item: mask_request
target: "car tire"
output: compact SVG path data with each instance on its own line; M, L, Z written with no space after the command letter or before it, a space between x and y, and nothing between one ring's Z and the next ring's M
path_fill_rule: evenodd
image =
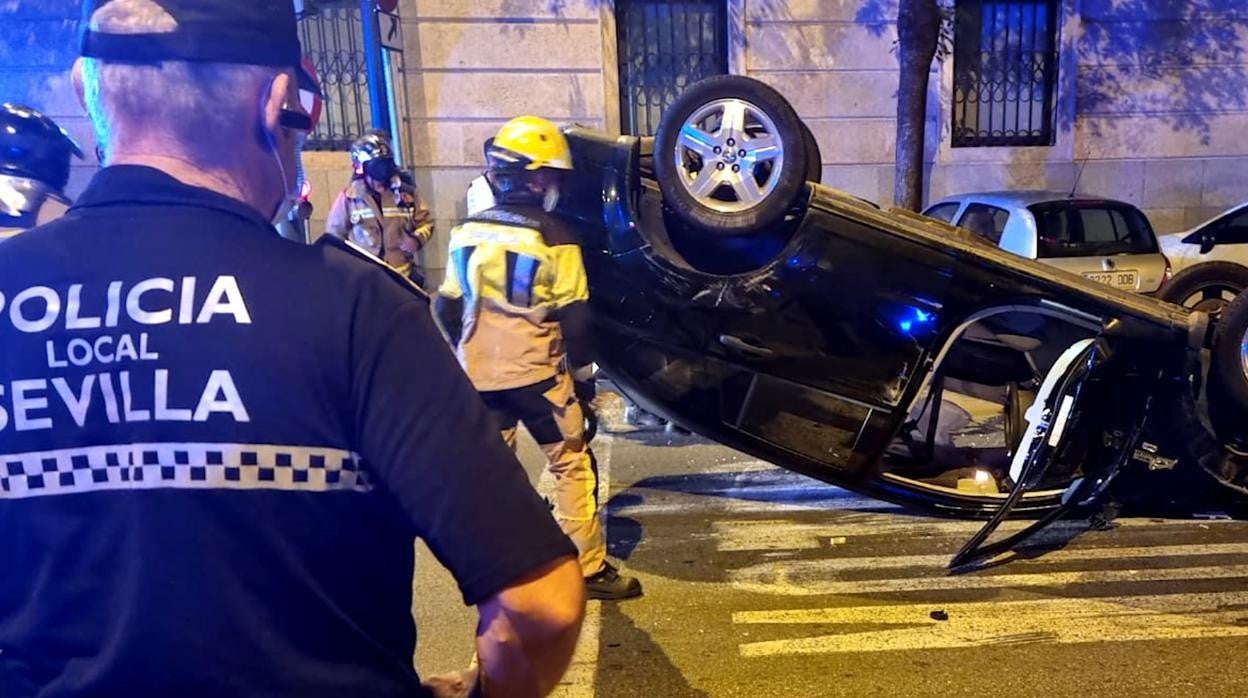
M1178 273L1158 291L1157 297L1162 300L1193 309L1203 310L1215 318L1219 317L1230 300L1248 287L1248 267L1228 262L1207 262L1190 267Z
M778 223L791 208L805 187L808 170L805 127L785 98L768 85L744 76L727 75L708 78L692 85L664 112L656 135L654 167L665 205L684 223L710 234L730 236L748 234ZM755 146L760 155L750 156L750 143L766 136L772 140ZM738 127L723 128L723 117L736 114Z
M809 127L802 121L803 141L807 163L806 172L806 181L816 183L821 183L823 170L822 155L817 140Z

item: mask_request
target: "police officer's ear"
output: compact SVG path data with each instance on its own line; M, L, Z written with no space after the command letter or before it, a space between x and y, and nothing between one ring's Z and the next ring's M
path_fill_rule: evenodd
M287 135L288 129L284 128L280 122L282 109L291 104L298 104L298 96L294 89L295 82L290 74L286 72L281 72L270 82L266 90L261 96L261 113L262 125L269 142L275 146Z
M82 58L76 58L73 64L71 72L71 81L78 101L85 111L87 107L85 97L85 91L82 70Z

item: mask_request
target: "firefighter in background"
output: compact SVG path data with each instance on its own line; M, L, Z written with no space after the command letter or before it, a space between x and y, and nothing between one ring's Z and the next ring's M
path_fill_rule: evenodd
M522 422L544 452L555 483L555 517L576 546L590 599L624 599L642 594L640 581L622 575L608 562L601 520L597 468L587 442L577 388L589 386L592 357L588 336L588 287L580 251L572 230L553 214L562 177L571 169L571 156L565 136L550 122L536 117L520 117L505 124L488 147L486 175L495 204L475 213L450 233L448 270L437 300L437 316L455 347L463 368L498 421L505 439L514 449L518 422Z
M428 208L419 195L409 174L400 170L395 162L393 149L387 137L382 132L371 132L354 141L349 152L354 173L351 182L338 194L327 217L326 233L350 241L381 259L420 286L425 284L419 261L419 252L432 235L432 219Z
M59 217L66 211L70 201L64 192L68 179L72 157L84 158L77 143L53 121L36 110L25 106L4 103L0 105L0 241Z

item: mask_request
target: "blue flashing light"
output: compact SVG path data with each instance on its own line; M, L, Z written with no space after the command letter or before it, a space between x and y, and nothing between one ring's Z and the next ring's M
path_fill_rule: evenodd
M898 327L900 331L906 334L910 334L931 322L935 319L935 315L917 308L907 306L902 316L898 321Z

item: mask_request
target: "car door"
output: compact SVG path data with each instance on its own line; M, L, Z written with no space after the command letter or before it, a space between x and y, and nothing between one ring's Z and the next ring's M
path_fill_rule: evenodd
M1074 509L1092 502L1106 490L1126 461L1124 454L1139 437L1140 422L1135 425L1135 432L1112 441L1101 432L1099 440L1094 428L1081 418L1112 407L1123 397L1111 388L1118 383L1099 383L1093 376L1105 366L1108 354L1096 337L1077 341L1065 350L1048 372L1037 393L1036 400L1026 412L1026 425L1022 439L1011 460L1008 477L1014 483L1005 501L988 522L961 547L948 564L952 568L964 568L1020 545ZM1066 488L1059 506L1019 532L990 543L988 538L1010 514L1026 493L1040 488L1046 476L1057 464L1081 463L1084 469Z
M1199 256L1199 261L1226 261L1248 266L1248 206L1230 214L1213 223L1208 231L1212 238L1213 247L1205 254ZM1203 229L1188 237L1198 248L1202 243Z
M780 260L758 274L739 278L740 302L724 302L716 309L715 326L706 349L707 367L720 387L720 417L727 428L827 467L853 472L865 465L883 448L898 415L900 402L912 380L923 375L941 324L941 310L955 265L951 254L827 210L812 209Z
M1037 258L1044 262L1118 289L1135 292L1155 292L1165 277L1166 261L1160 252L1155 236L1147 220L1139 210L1130 205L1117 202L1093 200L1073 200L1035 204L1027 207L1036 220L1037 242L1036 246Z

